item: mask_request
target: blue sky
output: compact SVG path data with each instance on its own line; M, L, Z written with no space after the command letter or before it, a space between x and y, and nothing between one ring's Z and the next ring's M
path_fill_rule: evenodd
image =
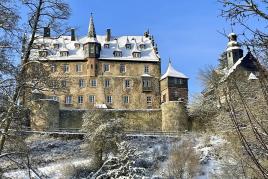
M159 0L137 0L133 1L121 0L115 0L111 1L105 0L68 0L72 9L72 14L70 20L70 25L78 28L78 35L85 35L87 32L90 12L93 12L95 25L97 34L105 34L106 28L112 28L112 35L141 35L149 28L157 43L162 62L162 73L164 73L167 67L169 58L171 58L173 66L178 70L187 75L190 79L189 83L190 95L202 91L202 86L197 78L199 69L203 68L209 64L216 65L218 57L225 48L227 43L227 39L216 31L221 31L225 28L226 32L231 31L229 23L219 16L220 12L220 5L214 0L208 0L204 1L196 0L187 1L171 0L167 1Z

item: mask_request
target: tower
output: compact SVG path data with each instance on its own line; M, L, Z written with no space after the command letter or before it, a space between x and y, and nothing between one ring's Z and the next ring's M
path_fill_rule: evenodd
M161 89L161 95L162 103L168 102L171 101L185 101L187 104L188 100L188 77L186 76L182 73L177 71L172 67L171 62L169 62L168 68L165 74L161 77L160 81Z
M243 49L242 51L240 43L237 42L237 35L234 33L230 33L228 36L229 40L226 51L227 53L227 64L228 68L231 68L239 59L243 57Z
M90 71L89 69L90 76L96 76L97 64L97 58L99 58L100 57L101 45L97 40L96 35L95 29L94 22L92 14L91 13L90 21L89 25L88 36L86 40L86 41L83 46L85 58L87 58L88 62L89 67L90 65Z

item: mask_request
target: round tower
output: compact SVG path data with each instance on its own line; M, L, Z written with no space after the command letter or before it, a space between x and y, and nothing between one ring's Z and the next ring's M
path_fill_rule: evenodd
M171 62L169 62L169 65L167 70L165 74L161 77L160 81L161 87L161 96L162 102L161 106L162 114L162 131L175 132L181 132L187 130L188 130L188 116L187 112L186 105L188 101L188 77L183 74L184 73L179 72L172 67Z
M243 57L243 50L241 48L241 44L237 42L237 35L235 33L231 33L228 35L229 41L230 42L228 42L226 51L227 53L227 62L228 68L231 68L239 59Z

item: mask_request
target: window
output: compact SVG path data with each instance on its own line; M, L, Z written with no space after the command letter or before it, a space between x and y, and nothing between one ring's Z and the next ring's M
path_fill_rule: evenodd
M53 64L51 66L51 72L56 72L56 66L57 65Z
M126 71L126 66L124 64L120 64L120 73L125 73Z
M95 103L95 96L93 95L89 95L89 103Z
M181 84L179 85L183 84L183 80L181 79L176 78L175 80L174 78L175 84Z
M80 44L79 43L75 43L74 45L76 49L79 49L80 48Z
M104 48L108 49L109 48L109 44L104 44Z
M133 54L132 54L134 58L140 58L141 57L141 53L139 52L133 52Z
M109 88L110 86L110 80L105 80L104 82L104 86L105 88Z
M122 52L120 51L114 51L113 55L114 53L114 57L122 57Z
M106 98L106 102L111 104L112 102L112 96L107 96Z
M147 74L149 73L149 67L150 66L146 65L144 67L144 73Z
M46 51L39 51L39 57L47 57L48 56L48 52Z
M125 80L125 88L130 88L130 80Z
M66 96L65 99L65 104L72 104L72 96Z
M152 104L152 97L151 96L147 96L146 100L147 102L147 106L151 106Z
M123 96L123 102L124 104L128 104L129 102L129 96Z
M51 99L55 101L59 101L59 100L58 96L51 96Z
M91 87L96 87L97 85L97 80L96 79L92 79L91 82Z
M145 49L146 45L145 47L145 44L140 44L139 48L140 46L140 49Z
M151 80L147 79L145 80L143 80L143 87L146 88L150 88L151 86Z
M68 56L68 51L61 51L60 54L61 57Z
M64 63L63 68L64 73L68 73L69 71L69 65L67 64L65 64Z
M51 80L51 86L52 88L56 88L57 87L57 83L54 79L52 82Z
M80 88L84 88L85 86L85 80L83 79L79 79L79 86Z
M82 64L76 64L76 72L82 72Z
M94 49L94 45L90 45L90 53L95 53Z
M67 81L65 80L64 79L61 83L62 88L63 87L67 87Z
M125 45L126 49L131 49L131 44L127 44Z
M83 104L83 96L78 96L78 102L79 104Z
M110 70L110 65L108 64L104 64L104 72L109 72Z
M59 49L59 46L61 45L57 44L53 44L53 48L55 49Z

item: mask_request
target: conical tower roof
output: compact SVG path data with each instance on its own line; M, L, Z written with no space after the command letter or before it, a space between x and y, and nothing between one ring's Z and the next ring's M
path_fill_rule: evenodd
M96 33L94 23L93 16L91 12L89 27L88 32L88 37L92 38L96 38Z
M188 77L182 73L176 70L172 67L171 62L169 62L168 68L166 72L161 78L160 80L162 80L168 77L172 77L181 78L188 79Z

